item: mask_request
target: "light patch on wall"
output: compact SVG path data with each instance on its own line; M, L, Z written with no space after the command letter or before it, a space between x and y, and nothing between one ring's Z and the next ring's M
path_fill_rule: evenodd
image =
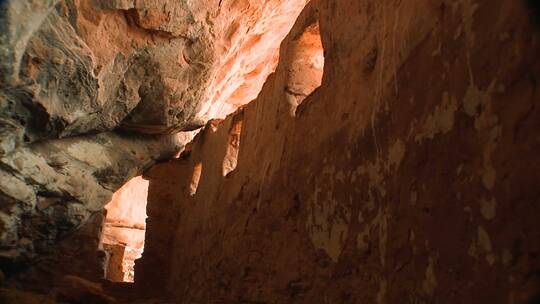
M492 244L489 235L485 229L484 227L480 226L478 228L478 243L479 245L483 250L486 255L486 260L488 264L493 265L495 262L495 256L493 253L492 248Z
M456 98L449 96L448 92L444 92L442 98L442 103L436 107L434 112L428 116L421 128L419 133L415 137L415 142L421 142L426 139L433 139L436 135L440 134L444 134L450 131L454 127L455 113L458 108L458 103Z
M345 205L341 204L334 198L331 190L333 187L329 185L330 189L324 189L316 188L313 195L310 199L308 205L308 215L306 227L313 244L317 248L323 249L334 262L338 261L340 255L348 235L348 227L350 220L350 212Z
M489 101L489 96L480 90L474 85L470 85L467 90L463 99L464 111L468 116L473 117L477 115L480 110L481 105L485 104Z
M494 254L492 245L490 237L486 229L482 226L478 226L477 235L476 239L472 242L469 248L468 253L471 257L478 259L482 253L485 255L486 261L489 265L493 266L497 260L497 256Z
M398 169L405 155L406 149L405 145L404 145L403 141L399 140L398 139L395 143L390 146L388 154L388 165L393 167L394 169ZM388 171L391 168L387 168Z
M428 265L425 272L425 278L422 284L423 289L426 294L432 296L437 286L437 281L435 273L435 262L434 258L430 256L429 259Z
M369 189L377 189L382 196L386 196L386 190L384 187L384 179L383 166L383 162L378 159L374 162L368 162L364 165L357 167L356 174L359 176L367 176L369 180Z
M489 199L481 199L480 202L481 207L480 209L481 213L485 219L490 220L494 219L496 215L496 200L493 198Z
M493 79L486 91L482 91L473 84L469 86L463 100L464 108L465 113L475 119L474 124L478 134L480 142L483 146L483 169L481 173L482 182L485 188L489 190L493 190L497 176L495 168L492 162L492 155L496 148L498 139L502 131L499 125L499 119L493 112L491 102L491 96L497 86L497 80Z
M191 181L189 191L190 189L190 195L193 196L196 194L201 176L203 167L202 164L203 163L197 163L194 167Z
M237 116L235 116L230 130L228 140L226 153L223 162L222 170L223 176L226 176L236 168L240 145L240 141L242 126L242 115L239 115L237 119Z

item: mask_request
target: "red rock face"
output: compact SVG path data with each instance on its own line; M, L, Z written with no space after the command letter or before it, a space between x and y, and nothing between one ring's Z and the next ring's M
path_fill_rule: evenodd
M81 0L75 2L77 28L82 38L95 56L98 70L107 73L107 66L113 66L119 55L130 57L146 51L149 58L137 62L140 68L148 70L152 64L157 67L154 72L160 77L137 73L138 78L149 78L154 87L146 90L148 96L158 94L161 100L145 100L145 90L139 90L139 108L124 122L124 126L148 133L159 133L183 123L199 119L222 118L256 97L268 75L274 70L277 63L279 44L308 0L282 1L228 1L182 2L166 0L152 1L97 1Z
M95 213L99 213L120 187L159 160L169 159L178 153L188 141L189 134L177 136L177 132L198 130L210 119L223 117L255 98L268 75L274 71L277 62L279 45L308 0L216 0L208 1L142 0L7 0L0 3L0 204L7 207L0 209L0 259L9 263L30 261L49 251L59 241L83 226Z
M539 289L540 229L538 225L540 170L539 109L540 94L535 85L540 73L540 31L530 22L526 6L521 1L313 1L303 12L282 45L278 67L254 102L219 123L211 122L179 159L155 166L148 174L150 182L147 229L147 249L137 267L136 282L147 289L164 287L173 301L189 303L527 303ZM242 121L236 166L223 176L224 161L228 163L237 121ZM319 63L315 38L304 43L303 37L314 37L318 21L324 53L324 73L318 89ZM196 192L192 195L191 186L195 167L202 166ZM308 95L294 111L290 109L298 104L297 93ZM303 59L314 64L295 65Z

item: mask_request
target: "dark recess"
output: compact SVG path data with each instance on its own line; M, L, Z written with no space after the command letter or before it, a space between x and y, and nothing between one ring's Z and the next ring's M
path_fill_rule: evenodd
M526 0L526 1L531 12L531 17L532 17L534 22L538 25L540 25L540 0Z

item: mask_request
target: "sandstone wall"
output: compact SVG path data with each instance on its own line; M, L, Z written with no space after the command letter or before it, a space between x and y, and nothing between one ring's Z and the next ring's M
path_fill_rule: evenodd
M167 292L176 303L528 303L539 289L540 211L540 93L536 86L540 75L540 29L532 23L524 1L502 0L369 0L313 1L303 12L282 46L278 68L266 83L256 100L222 122L212 121L180 158L157 166L146 177L150 179L146 247L136 273L136 283L157 288L167 285ZM317 75L316 64L298 65L298 47L301 37L317 28L317 21L324 50L324 72L321 86L306 97L288 89L294 85L310 94L317 77L303 79L294 75ZM224 162L231 165L229 148L235 144L238 120L241 124L236 168L224 176Z
M93 214L100 212L116 190L131 178L140 174L156 162L174 156L187 141L188 135L175 133L199 128L210 118L224 116L254 98L268 75L276 67L279 44L308 0L279 1L245 0L180 1L166 0L0 0L0 268L5 269L16 262L26 263L51 253L59 241L67 238L84 225Z

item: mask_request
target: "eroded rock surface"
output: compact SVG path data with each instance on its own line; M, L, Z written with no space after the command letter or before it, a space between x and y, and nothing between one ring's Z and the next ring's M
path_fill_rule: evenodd
M224 116L255 97L267 75L273 70L277 61L277 48L307 0L287 1L211 1L199 2L177 1L94 1L86 0L46 1L5 1L2 19L2 82L7 100L6 115L16 119L22 124L42 114L33 131L35 137L62 137L111 129L121 124L144 133L162 133L193 128L207 117ZM21 22L27 19L33 22Z
M508 0L402 1L393 0L361 1L322 1L311 1L282 45L279 65L256 100L223 121L212 121L180 158L155 166L146 176L150 179L146 247L142 260L137 263L136 281L145 291L165 285L171 300L181 303L532 303L534 294L540 290L539 278L540 230L537 220L540 209L540 137L540 95L537 84L540 73L540 29L532 22L525 2ZM317 75L316 65L302 64L297 52L303 37L312 35L318 22L324 54L324 72L321 86L314 90L311 75ZM239 143L236 139L238 120L242 122Z
M7 0L0 2L0 254L2 261L27 260L49 251L57 241L83 225L91 215L102 210L114 191L159 160L170 158L182 148L189 136L175 133L199 129L209 118L222 117L255 98L264 80L276 67L279 44L308 0L282 1L247 0L243 1L216 0L212 1L82 0Z
M176 303L530 303L540 289L540 230L537 222L540 206L539 78L540 28L530 17L538 12L534 1L492 0L312 0L304 10L307 1L219 0L3 0L0 7L0 302L116 302L105 289L114 285L120 300L128 288L103 282L105 253L100 249L105 219L104 207L115 191L140 172L150 181L144 256L135 263L137 293L130 294L129 304L148 297L165 297ZM192 136L175 132L195 129L207 125L180 157L152 166L158 161L172 158ZM112 202L109 228L140 227L140 220L121 222ZM280 63L254 102L263 80L273 71L279 58ZM37 294L16 289L33 289Z

